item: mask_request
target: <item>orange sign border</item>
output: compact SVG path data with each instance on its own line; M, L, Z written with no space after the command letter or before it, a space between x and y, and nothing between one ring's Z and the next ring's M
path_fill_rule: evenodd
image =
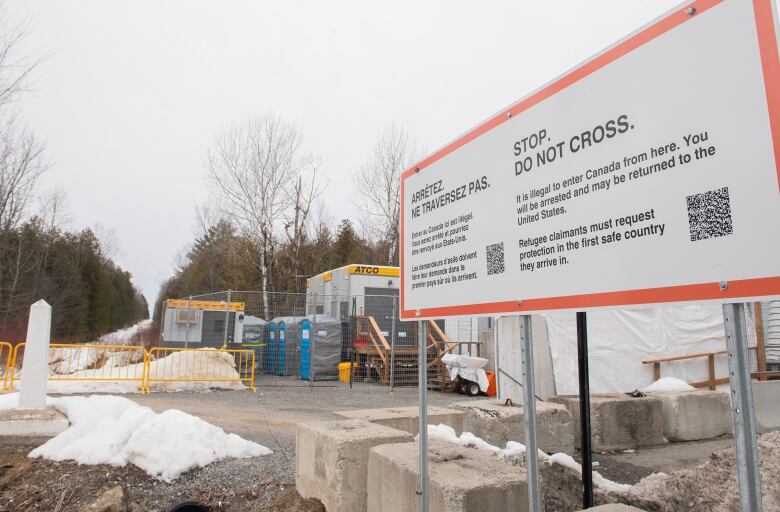
M405 204L404 181L454 151L517 115L606 66L612 62L721 3L726 0L701 0L685 4L648 26L511 106L434 153L401 175L401 232L400 249L401 287L401 318L406 319L505 313L521 313L550 310L583 309L682 302L707 301L780 295L780 276L730 281L725 288L718 282L541 298L518 301L506 301L409 310L405 308L404 241ZM780 65L771 0L753 0L753 4L775 159L779 191L780 187ZM691 8L695 9L695 15L688 14Z

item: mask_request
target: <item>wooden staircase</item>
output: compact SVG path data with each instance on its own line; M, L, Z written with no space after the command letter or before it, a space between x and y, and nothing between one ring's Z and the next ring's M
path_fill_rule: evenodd
M391 346L373 316L361 316L356 318L354 349L358 356L365 356L366 375L375 373L382 384L391 385L391 366L394 366L392 373L392 381L395 386L416 386L418 382L418 346L416 342L418 336L416 323L411 330L411 339L416 340L414 344L395 348L393 358ZM442 391L451 391L454 385L444 364L441 359L445 354L452 353L459 346L459 342L451 342L440 327L433 320L428 320L426 325L428 384L428 389Z
M450 380L449 373L445 365L442 361L442 357L447 354L452 353L458 344L450 341L435 321L427 320L426 336L428 343L427 347L428 363L428 389L445 392L454 390L454 383Z

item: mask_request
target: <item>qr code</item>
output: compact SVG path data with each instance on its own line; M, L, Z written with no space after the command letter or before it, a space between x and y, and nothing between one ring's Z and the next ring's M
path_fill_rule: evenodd
M689 222L689 228L691 241L696 241L733 234L733 229L730 200L728 187L718 189L686 197Z
M487 274L491 275L504 273L505 269L504 248L504 242L493 244L486 246L487 260Z

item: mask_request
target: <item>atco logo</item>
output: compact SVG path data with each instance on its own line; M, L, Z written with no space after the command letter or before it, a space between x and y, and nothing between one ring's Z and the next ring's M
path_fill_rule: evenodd
M380 270L378 267L360 266L355 266L353 273L358 274L369 274L378 275Z

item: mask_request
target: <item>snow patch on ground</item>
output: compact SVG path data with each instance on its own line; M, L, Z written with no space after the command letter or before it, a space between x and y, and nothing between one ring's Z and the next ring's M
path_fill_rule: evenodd
M261 445L244 439L193 416L177 410L169 410L159 414L122 397L93 395L89 397L48 397L47 402L69 417L70 427L31 452L28 457L60 461L71 460L83 464L108 464L120 467L132 462L150 475L166 482L170 482L189 470L202 467L221 459L257 457L272 454L271 450ZM18 402L18 392L0 396L0 411L15 408Z
M526 447L519 443L510 440L503 449L488 443L482 439L469 432L464 432L461 436L457 436L456 431L452 428L443 424L437 425L428 425L428 435L430 439L436 439L467 447L473 447L481 450L488 451L498 456L505 457L513 456L518 454L525 453ZM539 450L540 457L545 457L548 455Z
M142 321L127 328L110 333L100 337L96 344L102 344L121 345L123 346L132 344L133 337L141 330L146 329L151 325L152 321L150 318Z
M632 485L618 483L607 479L595 470L592 472L593 484L597 487L614 492L625 492L631 489ZM557 453L550 456L549 461L551 463L561 465L576 471L581 479L582 473L582 466L573 459L570 455L563 453Z
M676 378L670 377L664 377L654 382L650 385L641 390L646 393L652 392L671 392L692 391L696 389L686 382Z
M517 442L509 441L503 449L488 443L469 432L464 432L461 436L457 436L455 430L447 425L428 425L428 434L430 439L436 439L467 447L472 447L490 452L500 457L514 457L526 453L526 446ZM581 479L582 471L581 465L566 453L558 453L549 455L539 449L539 459L544 463L561 465L576 471ZM593 470L593 482L595 486L614 492L627 492L632 486L615 482L607 479L597 472Z

